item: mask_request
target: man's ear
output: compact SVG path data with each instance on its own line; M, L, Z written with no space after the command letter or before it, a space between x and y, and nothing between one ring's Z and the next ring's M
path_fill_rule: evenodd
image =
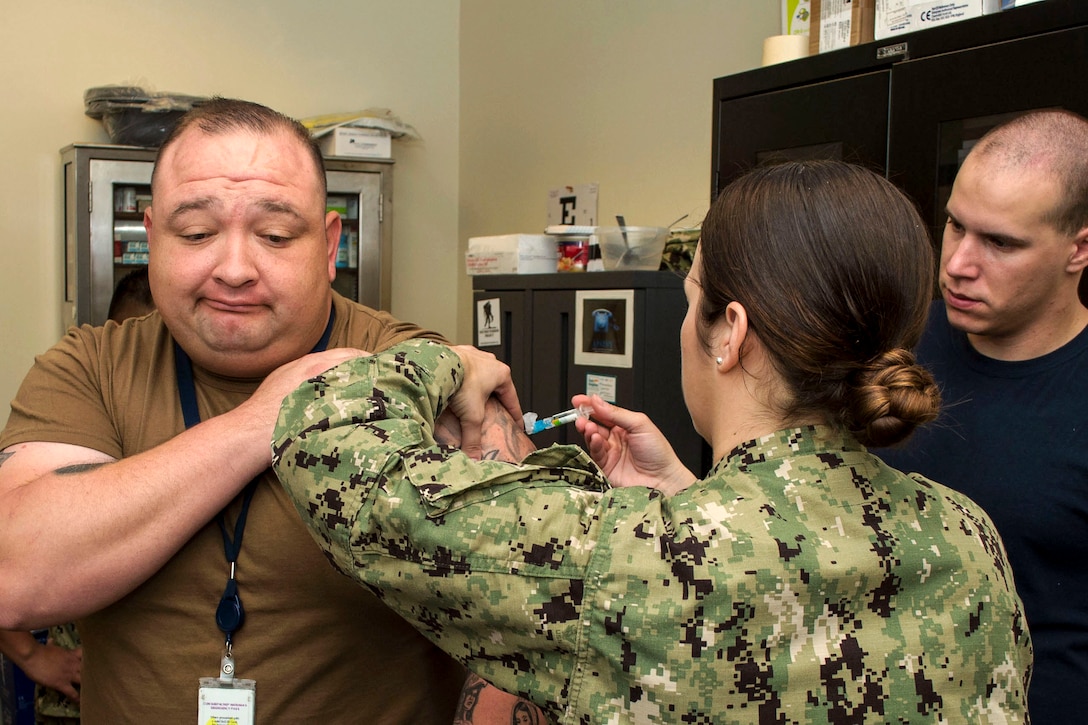
M342 227L342 221L338 212L334 211L330 211L326 213L325 224L329 277L330 282L334 280L336 275L336 261Z

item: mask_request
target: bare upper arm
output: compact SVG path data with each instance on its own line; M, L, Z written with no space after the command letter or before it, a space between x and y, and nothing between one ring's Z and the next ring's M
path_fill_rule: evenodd
M114 461L113 457L93 449L69 444L48 442L28 442L11 445L0 452L0 493L12 490L44 475L64 469L74 471L83 470L79 467L100 465Z

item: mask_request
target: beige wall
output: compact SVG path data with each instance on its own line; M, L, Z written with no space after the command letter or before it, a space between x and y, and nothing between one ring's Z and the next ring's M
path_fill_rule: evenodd
M599 182L599 222L606 224L622 213L629 224L664 225L691 211L705 212L710 198L712 79L758 66L764 37L780 32L780 3L776 0L545 0L461 0L461 78L460 241L464 249L470 236L543 231L548 190L569 184ZM466 343L472 341L471 278L463 274L459 296L459 330Z
M468 236L541 229L547 190L566 183L601 182L600 211L604 219L623 212L630 223L663 224L708 202L712 78L758 65L762 37L778 32L778 0L368 0L189 0L185 4L154 0L43 0L33 3L6 3L0 28L0 136L4 141L4 163L0 165L0 331L0 424L7 419L7 404L34 357L60 337L62 215L59 149L72 142L107 142L100 124L82 114L84 89L114 83L134 83L155 90L246 97L299 117L383 105L420 130L422 143L395 143L394 315L440 330L461 342L471 342L471 280L464 274L463 253Z

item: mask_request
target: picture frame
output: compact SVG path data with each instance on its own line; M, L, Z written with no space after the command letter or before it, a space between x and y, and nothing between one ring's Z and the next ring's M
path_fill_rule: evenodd
M634 289L622 289L618 290L576 290L574 361L575 365L632 368L635 330Z

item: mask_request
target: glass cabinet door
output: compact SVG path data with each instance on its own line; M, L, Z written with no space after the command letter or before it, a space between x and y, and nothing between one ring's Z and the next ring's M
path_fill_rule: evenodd
M91 164L92 201L91 206L91 258L92 270L99 267L105 270L100 276L91 271L96 285L94 299L101 299L104 293L107 304L119 280L133 270L148 266L148 243L143 221L144 211L151 203L151 173L154 165L150 162L93 160Z
M381 172L335 170L327 170L328 189L328 211L337 211L341 215L342 227L336 262L336 275L332 286L343 295L375 309L388 309L390 302L390 254L383 239L384 203Z
M75 317L68 324L83 323L98 325L106 322L110 300L117 282L127 273L147 264L147 238L143 223L143 211L150 203L150 186L153 161L116 160L93 158L88 160L86 240L80 240L75 231L81 224L70 224L66 236L65 273L65 305Z

